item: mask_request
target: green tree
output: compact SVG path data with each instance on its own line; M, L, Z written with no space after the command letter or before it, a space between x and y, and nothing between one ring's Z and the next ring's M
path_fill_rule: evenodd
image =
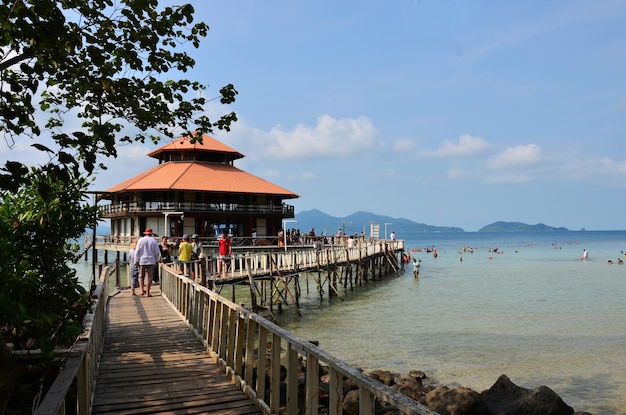
M200 83L185 79L183 74L196 64L187 51L197 47L209 30L204 22L194 23L192 6L160 7L157 0L11 0L0 5L0 129L9 148L20 140L32 140L32 146L44 153L49 161L42 165L28 166L20 162L8 161L0 168L0 251L4 256L0 269L0 377L14 387L15 374L3 360L9 348L40 348L47 352L58 344L67 344L79 327L81 305L88 300L68 263L76 258L68 242L80 236L93 218L94 210L84 200L93 174L107 166L100 160L116 156L119 144L146 141L158 142L163 137L213 132L215 128L228 130L237 117L232 111L211 120L205 111L207 87ZM226 85L216 94L223 105L233 103L237 92L232 85ZM0 396L0 412L5 405Z

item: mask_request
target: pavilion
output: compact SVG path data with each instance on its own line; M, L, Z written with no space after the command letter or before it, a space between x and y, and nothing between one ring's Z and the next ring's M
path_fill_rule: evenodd
M285 200L299 198L297 194L235 167L233 163L244 155L204 133L201 142L192 143L189 137L177 138L147 155L158 160L158 165L111 188L99 195L99 200L110 200L109 204L99 204L105 218L111 219L111 239L126 240L142 235L145 228L151 228L155 234L176 237L186 234L197 234L202 238L214 238L224 230L234 237L263 239L274 237L282 226L282 219L294 217L294 207L286 204Z

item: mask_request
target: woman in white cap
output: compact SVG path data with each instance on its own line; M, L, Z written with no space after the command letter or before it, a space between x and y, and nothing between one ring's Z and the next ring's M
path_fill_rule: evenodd
M202 244L199 239L197 234L193 234L191 238L192 240L192 254L191 259L194 260L198 260L202 251Z

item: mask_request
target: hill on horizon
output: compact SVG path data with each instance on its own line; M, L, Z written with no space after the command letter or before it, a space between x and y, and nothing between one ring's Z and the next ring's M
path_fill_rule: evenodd
M485 226L481 228L478 232L562 232L569 231L569 229L562 227L554 227L546 225L542 223L531 225L519 222L509 222L499 221Z
M395 218L383 215L379 215L369 212L358 211L348 216L342 217L334 217L323 212L317 209L313 209L295 214L295 219L298 223L287 224L288 227L300 229L301 233L307 233L313 228L318 236L324 232L328 235L335 234L339 228L343 228L347 234L351 234L365 232L366 236L370 234L370 224L379 224L381 237L385 230L385 224L387 224L387 233L393 231L397 233L451 232L465 232L462 228L442 226L434 226L415 222L411 220L403 218Z
M389 216L376 214L369 212L359 211L344 217L335 217L327 214L317 209L307 210L296 214L294 219L298 222L286 224L290 228L297 228L303 233L307 233L313 228L318 236L324 232L328 235L335 234L339 228L343 228L347 234L351 234L365 232L366 236L370 234L370 224L380 224L380 237L385 231L385 224L387 224L387 233L393 231L402 239L404 234L423 233L460 233L465 232L462 228L447 226L433 226L403 218L394 218ZM564 227L554 227L541 223L532 225L520 222L497 221L479 229L478 232L569 232L570 230Z

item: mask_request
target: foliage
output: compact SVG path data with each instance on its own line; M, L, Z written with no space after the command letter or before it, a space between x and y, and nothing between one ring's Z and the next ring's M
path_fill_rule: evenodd
M193 24L193 6L166 7L159 12L157 0L123 0L118 3L108 0L34 0L24 1L16 0L0 5L0 23L3 27L0 42L0 69L2 80L0 92L0 128L9 142L19 135L38 136L45 129L49 129L56 144L62 149L74 149L88 174L95 170L98 156L116 156L118 143L151 140L156 143L162 135L172 137L175 128L190 133L190 126L202 133L212 132L214 127L227 130L237 116L231 112L212 122L203 110L208 100L204 95L205 85L184 79L169 79L168 72L184 73L196 63L185 51L187 46L199 47L200 38L207 35L208 26L202 22ZM233 103L237 92L231 84L220 89L220 101L225 104ZM74 116L80 124L80 129L70 132L62 131L67 119ZM140 131L133 136L121 133L129 124ZM43 126L36 118L43 110L49 117Z
M16 193L7 192L3 194L0 206L0 223L2 234L0 249L4 256L0 264L0 320L3 324L2 335L6 343L11 344L14 349L28 349L39 348L50 355L55 344L70 345L82 330L81 322L89 297L78 281L75 270L69 265L75 260L78 247L65 240L80 237L88 225L93 222L95 208L76 202L83 200L88 183L84 178L76 177L77 170L60 169L56 166L50 165L45 168L33 168L26 176L29 185L21 187Z
M172 136L172 130L211 132L213 128L227 129L236 118L234 113L224 115L213 123L203 111L208 101L204 96L205 87L196 81L167 78L168 72L183 73L196 64L185 51L186 46L198 47L200 39L207 35L208 27L205 23L193 23L194 8L190 5L159 9L157 0L123 0L118 3L108 0L16 0L0 5L0 40L0 130L10 146L16 138L50 135L54 145L32 144L51 159L42 167L27 168L23 163L8 161L0 170L0 191L3 198L0 248L5 256L2 278L8 281L0 289L5 299L12 295L16 300L5 304L0 325L17 331L11 340L21 347L26 338L39 339L35 329L55 325L76 299L63 295L53 299L54 290L76 290L73 271L62 264L71 257L62 252L68 239L78 236L93 213L90 207L80 204L88 185L88 179L96 171L98 158L116 156L118 144L149 139L155 142L162 136ZM233 103L237 92L231 84L220 90L222 104ZM124 127L135 126L140 132L133 136L123 134ZM45 314L34 316L35 304L45 305ZM81 126L72 131L65 125L73 121ZM43 113L48 119L40 122Z
M119 145L132 142L159 141L161 137L188 135L194 140L201 140L201 133L191 136L192 132L211 133L214 128L228 130L237 119L233 111L212 120L206 115L205 107L211 99L206 97L206 86L183 78L176 79L196 64L186 50L197 47L208 31L206 23L193 21L194 8L190 5L159 8L158 0L10 0L0 4L0 132L11 149L18 140L32 139L32 145L49 160L42 165L29 166L17 161L6 161L0 172L0 251L3 255L0 267L0 355L6 355L7 345L17 348L39 348L48 353L57 345L68 345L81 328L80 319L89 297L80 286L71 265L77 248L67 242L81 235L97 214L85 201L85 193L95 172L106 167L102 160L117 155ZM238 92L229 84L220 89L218 98L223 105L233 103ZM0 380L9 379L8 366L0 363ZM0 393L0 413L7 401Z

